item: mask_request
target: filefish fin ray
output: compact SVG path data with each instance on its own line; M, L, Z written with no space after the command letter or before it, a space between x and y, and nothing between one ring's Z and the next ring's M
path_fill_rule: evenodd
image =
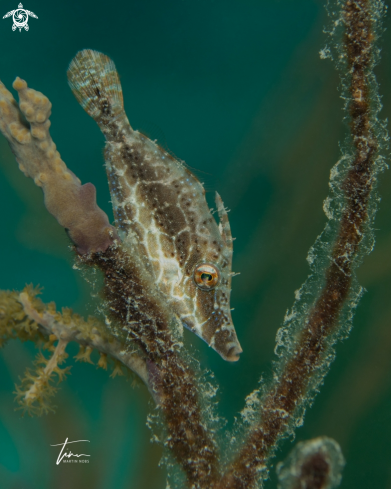
M224 241L231 251L233 250L233 242L231 230L228 217L227 211L219 194L216 191L215 197L215 201L219 218L220 219L219 228L220 233Z

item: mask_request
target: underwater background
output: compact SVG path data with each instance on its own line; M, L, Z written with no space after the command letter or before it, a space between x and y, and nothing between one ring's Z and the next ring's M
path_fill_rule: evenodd
M51 134L65 163L85 183L91 181L97 188L98 203L113 219L103 161L103 137L94 121L80 108L67 85L66 70L74 54L85 47L101 51L113 58L121 77L127 114L132 126L144 132L185 161L205 185L211 207L216 189L229 209L232 231L235 236L233 270L240 273L233 281L231 302L235 327L244 352L237 364L226 363L200 339L185 331L186 341L204 367L213 371L220 388L217 395L220 414L228 419L227 430L244 405L244 399L257 385L260 375L270 376L276 332L294 299L294 293L308 276L307 252L326 224L322 203L328 192L329 171L340 157L339 144L345 137L338 75L332 62L320 60L319 53L328 40L321 30L329 22L322 2L317 0L224 0L158 0L102 2L82 1L55 2L26 0L23 7L35 13L39 19L29 18L29 31L12 31L12 17L0 20L0 78L9 90L16 75L26 80L30 86L44 93L53 104ZM146 425L146 415L154 409L146 389L87 364L72 362L78 348L69 344L71 375L62 383L55 399L56 413L38 418L22 417L14 400L14 386L37 354L34 345L11 341L0 354L0 489L124 488L165 489L165 469L157 467L162 454L161 446L149 443L152 434ZM380 177L379 192L382 198L376 220L376 247L358 270L359 281L367 290L358 307L349 338L336 346L337 356L293 443L326 434L339 442L347 462L341 487L346 489L374 487L391 488L391 178L388 171ZM72 266L73 260L66 234L44 207L41 190L21 173L4 138L0 136L0 289L22 289L27 282L44 287L42 299L85 315L95 313L88 284ZM381 41L382 60L376 71L384 106L381 118L391 117L391 32L387 29ZM88 439L89 464L56 464L57 446L66 440ZM0 17L17 8L17 0L2 0ZM293 445L289 439L282 444L274 463L283 460ZM276 488L275 466L271 468L267 489ZM391 20L387 16L384 26L391 27Z

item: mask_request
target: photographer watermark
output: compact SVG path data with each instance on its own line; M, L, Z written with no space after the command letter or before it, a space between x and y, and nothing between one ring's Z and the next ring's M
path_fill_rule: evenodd
M29 16L38 19L37 15L32 12L28 10L24 9L22 3L19 3L18 7L19 8L9 12L3 16L3 19L7 18L12 16L13 20L12 30L14 31L18 28L20 32L23 27L27 31L29 30L28 21Z
M59 454L57 458L56 465L58 465L62 462L63 463L89 463L89 459L79 458L82 457L90 457L90 455L82 453L80 454L72 453L72 451L67 452L66 449L67 445L74 443L87 442L91 442L88 440L84 440L68 441L67 437L65 441L66 442L49 446L56 447L62 447ZM70 458L75 457L77 458Z

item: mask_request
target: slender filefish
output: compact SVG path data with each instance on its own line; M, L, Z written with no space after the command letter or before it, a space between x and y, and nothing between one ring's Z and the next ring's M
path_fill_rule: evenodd
M231 279L233 274L231 268L233 248L231 232L227 214L220 196L216 193L215 199L219 220L219 225L212 215L205 198L205 191L201 183L185 165L143 134L131 127L124 110L122 89L114 63L108 56L92 50L83 50L77 54L70 64L68 71L69 83L74 94L84 109L98 124L106 139L105 160L116 225L121 240L142 256L153 274L155 282L171 308L182 324L204 340L226 360L236 361L242 351L232 322L230 304ZM136 238L137 249L133 246Z

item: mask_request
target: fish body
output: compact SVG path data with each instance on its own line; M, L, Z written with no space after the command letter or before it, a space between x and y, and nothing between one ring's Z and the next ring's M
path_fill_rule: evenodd
M68 72L69 83L76 97L86 111L95 119L106 138L105 161L117 230L121 239L132 251L140 254L153 277L155 283L182 324L203 339L226 360L235 362L242 351L232 322L230 307L232 248L232 238L226 210L219 195L216 192L216 202L220 223L217 224L208 207L203 186L198 180L183 164L143 134L132 128L124 111L122 90L114 64L107 56L92 50L85 50L78 53L71 63Z

